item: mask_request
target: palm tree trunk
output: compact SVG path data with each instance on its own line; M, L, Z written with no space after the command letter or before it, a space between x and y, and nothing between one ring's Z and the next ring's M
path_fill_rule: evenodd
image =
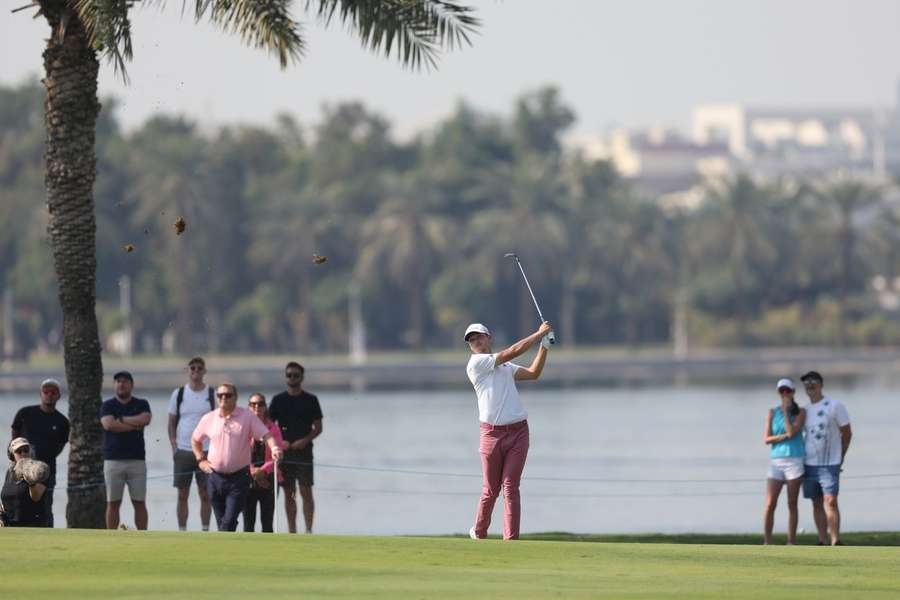
M44 85L47 91L46 116L45 182L49 215L48 229L52 244L63 322L63 350L69 397L69 417L71 424L68 476L69 490L66 514L68 527L104 528L105 501L101 429L98 417L103 373L95 305L95 280L96 268L93 187L96 172L95 127L100 105L97 99L98 60L95 51L89 46L83 26L74 13L62 2L42 2L42 9L52 31L43 55L45 71Z
M849 210L844 210L842 216L842 220L840 236L841 251L841 279L839 291L839 304L840 312L838 333L840 344L846 345L848 340L847 329L847 321L849 317L848 300L851 284L853 248L854 243L852 225L852 215Z
M563 283L561 292L560 309L560 328L566 337L566 341L567 347L575 347L577 342L575 325L577 310L577 306L575 278L575 269L564 267L562 278Z

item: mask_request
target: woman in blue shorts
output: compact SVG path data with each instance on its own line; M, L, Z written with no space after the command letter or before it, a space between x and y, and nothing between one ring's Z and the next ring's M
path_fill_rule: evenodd
M764 442L771 446L767 483L767 492L764 517L764 544L771 544L774 524L774 514L782 487L787 483L787 491L789 514L789 522L787 536L787 544L791 545L795 544L798 519L798 497L803 478L805 448L802 433L806 415L805 409L799 407L794 399L795 386L790 379L780 379L775 386L781 401L780 406L769 409L766 422Z

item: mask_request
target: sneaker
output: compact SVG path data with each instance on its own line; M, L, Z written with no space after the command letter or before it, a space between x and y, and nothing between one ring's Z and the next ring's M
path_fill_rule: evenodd
M479 539L476 533L475 528L476 527L472 526L469 531L469 536L470 538L475 540Z

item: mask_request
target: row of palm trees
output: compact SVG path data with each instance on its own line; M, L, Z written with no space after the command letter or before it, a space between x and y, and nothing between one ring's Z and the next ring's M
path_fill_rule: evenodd
M513 250L523 258L545 309L567 345L670 344L677 310L687 317L686 332L694 344L892 343L898 339L894 316L877 305L870 282L878 274L893 283L899 251L894 188L838 174L815 181L759 181L745 175L708 183L701 204L677 210L636 194L609 163L564 154L559 139L573 120L554 89L546 88L522 96L507 118L485 115L464 105L420 138L401 143L392 138L389 123L357 102L328 107L318 123L306 127L285 117L267 128L225 128L207 135L182 119L160 116L127 135L109 118L98 137L100 164L96 195L100 328L104 338L122 327L118 281L128 274L134 289L133 325L138 351L159 352L163 338L176 351L346 351L349 334L349 287L359 286L370 347L386 349L445 347L457 344L459 326L476 319L490 322L507 339L534 325L534 314L514 267L502 255ZM44 220L34 197L41 187L32 129L9 129L0 167L11 198L3 239L11 244L0 260L5 279L16 292L18 336L25 342L56 347L61 319L53 296L49 248L33 241ZM185 217L187 230L179 236L172 228L177 216ZM14 93L38 95L37 87L25 85ZM328 259L316 265L313 254Z

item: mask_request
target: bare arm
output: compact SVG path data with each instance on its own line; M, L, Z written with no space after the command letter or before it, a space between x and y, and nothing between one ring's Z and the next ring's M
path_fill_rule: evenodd
M310 433L303 437L287 445L292 449L301 449L307 446L310 442L321 434L323 430L322 419L317 419L312 422Z
M541 324L538 330L498 353L495 360L495 366L508 362L522 355L527 351L545 335L552 329L548 321Z
M774 444L785 440L789 437L785 434L772 435L772 422L774 411L774 409L769 409L767 416L764 437L764 443L769 444Z
M850 424L848 424L839 428L841 436L842 453L841 458L841 464L843 464L845 456L849 447L852 436L852 432Z
M537 380L540 376L544 367L548 353L547 349L542 345L540 345L530 367L517 369L513 377L517 380Z
M785 416L785 427L787 438L793 437L798 431L802 431L803 425L805 421L805 409L800 408L794 424L792 423L789 415L790 409L790 404L786 404L782 403L782 412Z
M283 455L282 449L274 435L270 432L263 437L263 441L266 442L271 452L273 460L280 461Z
M177 451L177 425L179 420L178 415L168 414L168 424L167 426L169 439L173 452Z
M41 483L37 483L28 486L29 490L29 495L34 502L40 501L44 494L46 490L46 486Z
M208 474L212 472L212 468L207 458L204 453L202 441L200 441L192 437L191 440L192 451L198 462L198 468Z

